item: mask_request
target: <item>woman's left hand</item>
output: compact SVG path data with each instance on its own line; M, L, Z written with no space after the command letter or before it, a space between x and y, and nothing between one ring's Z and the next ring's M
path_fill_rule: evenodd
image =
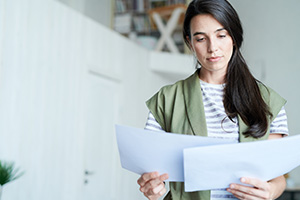
M245 177L241 178L241 182L249 185L251 186L247 186L238 184L230 184L230 186L227 190L227 191L232 193L233 195L239 199L244 200L270 200L274 199L273 194L274 196L272 189L272 183L253 178L243 178Z

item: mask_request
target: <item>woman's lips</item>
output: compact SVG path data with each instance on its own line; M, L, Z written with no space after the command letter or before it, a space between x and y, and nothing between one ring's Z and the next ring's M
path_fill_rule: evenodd
M222 57L221 56L218 56L214 57L210 57L206 59L211 62L215 62L219 61Z

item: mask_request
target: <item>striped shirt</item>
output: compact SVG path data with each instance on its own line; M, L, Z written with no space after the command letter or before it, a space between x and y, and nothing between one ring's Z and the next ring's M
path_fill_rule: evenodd
M205 114L206 118L207 128L208 137L221 138L229 138L234 139L237 143L239 139L239 127L237 118L232 119L232 122L226 115L223 103L223 97L225 84L216 85L218 84L210 84L200 80L202 94ZM281 134L288 135L288 129L286 112L283 106L282 108L277 116L273 121L270 126L270 133L275 134ZM225 190L227 189L220 189L216 190L211 190L211 200L238 199L230 193ZM145 129L149 130L160 131L164 131L156 120L150 111L148 117L146 124Z

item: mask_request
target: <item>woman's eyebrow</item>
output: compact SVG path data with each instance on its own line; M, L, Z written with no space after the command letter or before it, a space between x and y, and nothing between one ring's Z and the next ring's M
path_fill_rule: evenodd
M225 30L227 29L224 28L220 28L216 30L215 33L218 32Z
M207 34L204 32L196 32L192 35L195 36L201 34ZM220 28L216 30L215 33L218 32L219 32L227 29L224 28Z
M196 32L192 35L195 36L201 34L205 34L205 32Z

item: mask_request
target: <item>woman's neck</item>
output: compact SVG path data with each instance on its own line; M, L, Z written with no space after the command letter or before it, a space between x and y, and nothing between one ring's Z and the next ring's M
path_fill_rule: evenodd
M198 75L201 80L207 83L214 84L224 84L225 82L226 73L222 73L221 71L221 73L216 71L208 71L204 69L200 69L199 73Z

